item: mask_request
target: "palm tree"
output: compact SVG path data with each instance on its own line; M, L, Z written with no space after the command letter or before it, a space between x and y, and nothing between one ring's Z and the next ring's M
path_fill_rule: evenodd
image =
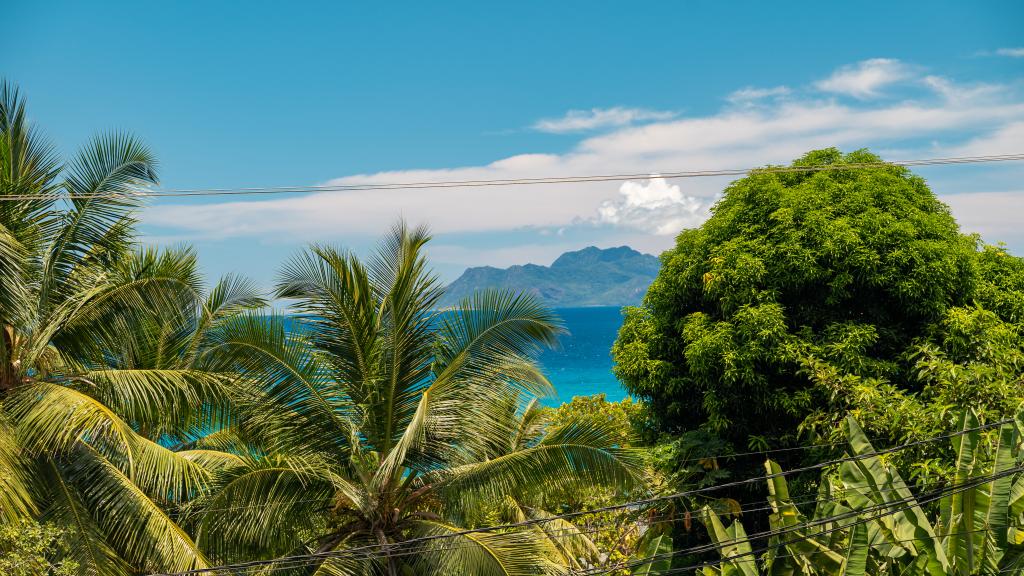
M231 437L247 446L215 474L213 488L190 505L198 543L215 559L225 562L333 551L338 555L317 563L281 563L269 569L321 574L544 574L564 571L556 552L538 530L461 534L481 505L532 491L583 483L625 484L635 478L638 463L633 453L614 444L611 434L597 426L569 425L541 436L520 426L535 410L518 402L552 392L534 359L539 347L554 344L561 329L554 315L530 296L485 291L448 310L435 310L443 288L428 270L422 249L429 238L425 230L398 225L368 262L330 247L314 246L291 262L281 274L276 297L292 300L296 316L268 318L253 315L233 320L216 355L229 359L250 385L246 397L241 399L237 426L218 432L220 443ZM409 546L401 543L417 537L439 537ZM373 553L344 553L356 547Z
M56 525L75 541L69 550L84 574L128 574L136 571L183 570L207 566L207 561L190 537L169 517L168 508L197 494L210 476L204 454L176 453L165 446L175 438L192 437L206 426L217 425L227 413L226 374L214 372L207 352L222 324L239 310L263 304L248 285L229 278L204 296L193 254L188 250L157 251L132 248L133 213L139 206L138 190L157 181L152 153L130 135L110 134L95 138L66 166L58 160L51 145L27 122L24 102L14 87L4 82L0 86L0 356L0 523L13 524L31 516Z

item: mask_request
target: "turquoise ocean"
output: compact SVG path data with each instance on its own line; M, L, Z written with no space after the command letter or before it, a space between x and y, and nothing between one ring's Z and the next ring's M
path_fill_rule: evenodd
M544 373L555 387L558 396L542 399L546 405L554 406L569 401L575 396L591 395L604 393L611 402L625 398L626 394L612 372L611 349L623 320L620 307L583 307L579 308L554 308L569 333L560 337L557 347L543 351L539 358ZM293 318L288 317L285 325L298 328L293 323Z
M569 401L575 396L605 393L610 401L621 400L626 394L612 372L611 348L623 319L620 307L587 307L583 308L561 308L555 309L569 333L561 337L558 348L546 351L539 357L545 374L555 386L557 397L545 399L545 404L554 405Z

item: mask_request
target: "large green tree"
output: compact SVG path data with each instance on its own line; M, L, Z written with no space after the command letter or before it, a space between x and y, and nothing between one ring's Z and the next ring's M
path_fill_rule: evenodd
M899 166L843 167L881 162L866 150L845 154L828 149L811 152L793 163L794 171L757 171L731 184L702 227L681 231L675 247L662 255L662 269L640 307L629 309L614 348L617 374L630 392L648 400L659 430L674 436L696 431L723 438L737 451L771 449L836 439L842 419L851 411L875 437L887 442L923 437L948 427L953 409L969 404L978 410L983 420L1010 415L1024 398L1021 330L1024 322L1024 261L960 231L947 206L938 200L922 178ZM917 473L949 473L949 458L927 459L918 451Z

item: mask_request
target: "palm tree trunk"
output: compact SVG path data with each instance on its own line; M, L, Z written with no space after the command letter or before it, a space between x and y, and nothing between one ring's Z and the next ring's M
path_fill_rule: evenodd
M13 329L9 326L5 326L2 332L3 347L0 351L0 396L11 389L16 385L17 373L12 363L12 354L14 349L13 334Z
M392 557L388 539L382 530L378 529L377 534L378 540L381 546L381 552L387 561L387 576L400 576L397 561L394 557Z

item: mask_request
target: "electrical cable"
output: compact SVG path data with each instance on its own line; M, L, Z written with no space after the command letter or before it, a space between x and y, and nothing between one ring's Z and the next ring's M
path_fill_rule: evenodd
M975 478L968 482L935 491L931 497L920 499L912 495L900 500L888 502L848 513L827 518L809 521L787 529L750 534L742 539L738 539L652 556L636 563L641 565L676 555L707 552L740 542L772 537L791 532L830 523L851 517L858 517L871 508L886 508L903 503L908 504L903 508L887 512L852 523L814 533L815 536L830 533L913 508L938 500L946 496L966 491L999 479L1024 471L1024 466L1017 466L1002 472ZM670 570L662 574L672 574L700 568L734 560L739 557L754 556L777 547L809 539L805 536L714 561ZM624 567L618 566L612 569L595 572L582 572L578 576L597 576Z
M654 178L673 179L704 177L741 176L749 174L818 172L891 167L911 167L935 165L967 164L1024 161L1024 153L1015 154L902 160L815 166L773 166L733 169L655 172L641 173L553 177L439 181L401 182L391 183L333 184L302 186L232 188L141 189L133 193L55 194L22 194L0 195L0 201L8 201L78 199L122 199L128 197L153 197L232 196L293 194L382 190L398 190L560 184L620 181Z
M180 572L166 573L158 573L150 576L183 576L208 573L217 570L246 568L252 566L265 565L292 559L327 559L333 556L340 556L339 552L350 554L370 549L399 547L411 544L499 530L508 530L597 513L624 509L713 491L768 480L773 478L815 470L842 463L856 461L895 452L916 446L949 439L969 433L1012 423L1012 418L951 433L850 457L830 460L817 464L743 480L624 503L588 510L500 525L461 530L441 535L435 535L416 538L397 543L390 543L383 545L372 545L332 552L298 555L270 560L262 560Z

